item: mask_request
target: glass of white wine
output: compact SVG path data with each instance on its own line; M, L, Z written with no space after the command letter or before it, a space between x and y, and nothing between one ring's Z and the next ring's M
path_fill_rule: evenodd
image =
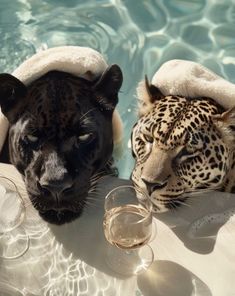
M19 192L17 187L14 182L9 179L5 177L0 175L0 258L7 259L14 259L18 258L24 254L28 250L29 244L29 238L25 231L24 226L23 228L22 223L25 217L25 207L23 199Z
M105 211L103 224L105 237L110 244L107 251L106 262L111 269L116 272L123 275L135 275L147 270L153 261L153 252L150 246L147 244L152 236L152 204L150 200L144 196L144 193L136 192L134 187L129 185L123 185L116 188L109 192L105 198ZM138 196L142 195L141 198L137 198L137 194Z

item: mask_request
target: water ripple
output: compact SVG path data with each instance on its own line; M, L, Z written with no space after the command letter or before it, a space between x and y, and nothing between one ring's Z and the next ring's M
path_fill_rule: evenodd
M164 3L171 16L171 17L176 18L191 16L194 14L201 13L202 13L204 9L206 4L206 0L200 0L202 1L195 0L191 0L190 2L186 0L167 0L169 1L165 1Z
M2 43L6 45L1 49L0 54L0 72L12 72L15 68L17 65L21 64L24 60L28 58L36 52L36 49L32 43L26 40L20 39L22 40L17 40L14 35L13 37L7 35L7 34L3 36L0 33L0 38Z
M170 59L181 58L200 62L231 81L235 81L235 60L234 51L235 43L234 39L235 5L233 0L227 0L222 2L218 0L209 1L203 0L171 0L167 1L161 0L138 1L132 0L49 0L45 1L21 0L1 0L0 5L0 37L3 45L0 49L0 71L10 72L20 63L35 52L44 48L62 45L72 45L89 46L101 52L110 63L118 63L123 70L124 80L118 108L124 121L125 132L124 155L118 164L121 177L129 177L132 165L130 150L126 147L132 126L136 119L136 105L135 90L138 82L147 74L150 78L162 63Z
M123 4L125 5L128 10L133 22L143 31L146 32L154 32L161 29L167 25L167 18L165 13L163 9L159 6L158 2L150 1L123 0Z

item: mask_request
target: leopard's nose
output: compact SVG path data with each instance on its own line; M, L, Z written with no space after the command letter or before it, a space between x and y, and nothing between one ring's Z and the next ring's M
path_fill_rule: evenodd
M164 188L167 184L167 180L165 180L162 182L158 181L160 182L154 182L156 181L152 182L145 180L147 179L142 178L142 180L145 184L148 192L150 196L155 190L156 190Z
M71 178L67 176L61 180L51 180L48 182L42 182L44 183L39 182L38 185L39 189L40 189L46 193L50 193L53 196L58 198L59 197L64 193L73 187L73 183Z

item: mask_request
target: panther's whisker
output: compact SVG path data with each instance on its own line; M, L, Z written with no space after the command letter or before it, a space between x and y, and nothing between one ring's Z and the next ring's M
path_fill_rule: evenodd
M93 192L89 194L87 198L88 199L93 199L91 198L95 199L98 199L98 194L95 193L97 192Z
M96 207L97 209L98 205L97 204L92 202L86 201L85 204L91 206Z
M100 209L99 205L95 204L97 203L92 203L86 202L84 204L84 209L86 210L88 210L92 208L98 209L99 207Z
M101 172L100 170L97 174L96 172L94 175L93 174L91 178L93 178L104 174L106 172L103 170Z
M97 191L96 188L91 188L90 190L89 188L88 195L91 193L93 193Z
M87 200L92 200L96 201L99 200L96 196L92 197L93 196L90 196L85 199Z
M101 174L96 176L92 176L90 180L91 180L91 183L97 182L96 183L100 180L107 176L108 175L104 172Z
M86 113L85 113L81 116L80 121L87 115L92 111L98 109L96 107L94 108L89 109Z
M88 191L88 195L91 191L92 192L97 190L96 182L95 184L91 184L91 186Z
M91 200L98 201L99 200L95 195L93 196L89 196L85 199L87 200Z

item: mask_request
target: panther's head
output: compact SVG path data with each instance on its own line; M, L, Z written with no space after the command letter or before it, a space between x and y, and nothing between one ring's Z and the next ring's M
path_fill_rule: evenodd
M160 212L180 206L191 193L203 189L207 190L216 189L227 190L226 187L230 182L230 188L235 185L235 177L233 172L228 179L229 173L235 168L235 107L225 112L223 108L210 98L197 98L193 99L177 96L163 96L159 90L153 85L149 85L147 80L139 86L138 92L138 96L142 102L139 109L139 119L133 128L132 137L132 150L135 161L135 166L132 175L132 180L136 187L147 191L154 206L155 212Z
M0 103L2 111L10 123L9 134L9 153L11 162L23 176L29 196L34 206L45 220L52 223L60 224L71 221L80 215L85 205L88 194L93 187L101 171L111 159L113 147L112 114L118 101L118 92L122 83L122 71L117 65L112 65L97 80L92 82L63 72L51 71L26 87L22 82L8 74L0 74Z

